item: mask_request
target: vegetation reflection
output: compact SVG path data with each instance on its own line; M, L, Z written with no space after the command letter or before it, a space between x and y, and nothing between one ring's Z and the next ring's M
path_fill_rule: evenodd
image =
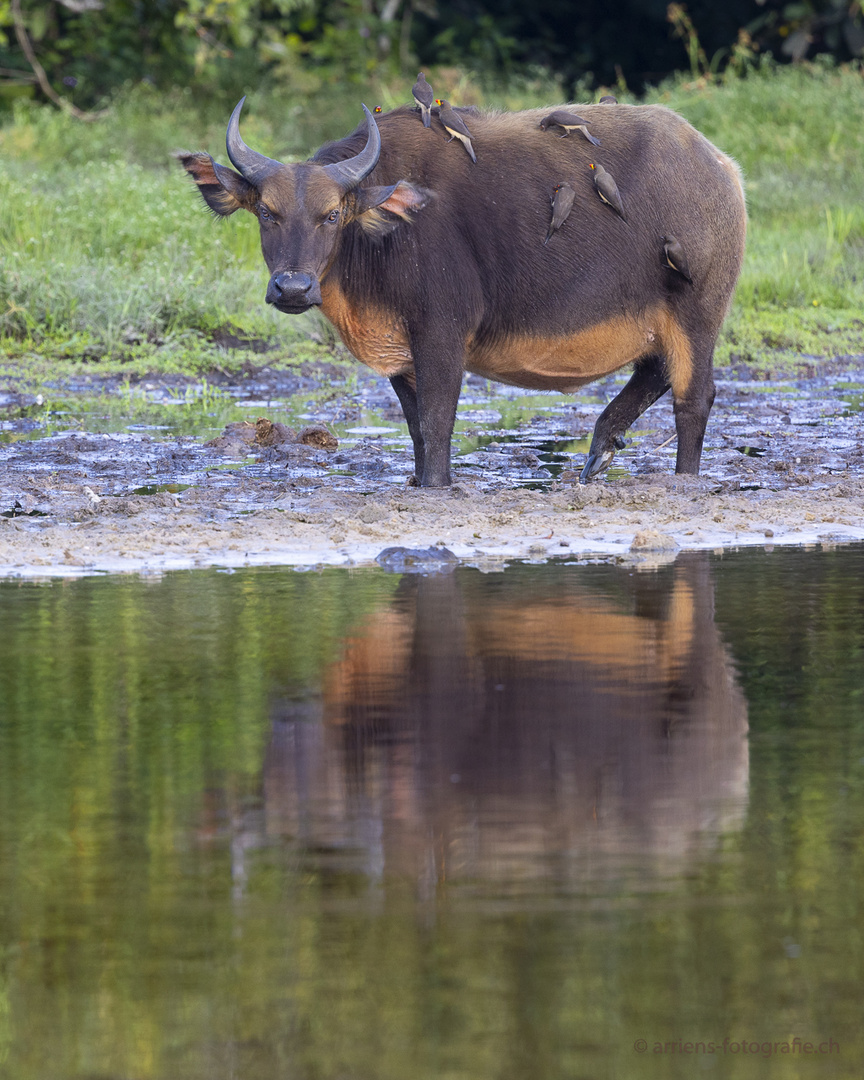
M29 1080L106 1077L221 1078L684 1076L713 1065L728 1077L782 1077L806 1067L852 1077L863 1053L859 1020L864 951L858 927L864 883L860 829L864 808L864 550L688 556L653 571L621 566L521 566L493 576L462 568L449 577L401 579L378 572L189 572L151 579L93 579L51 584L0 582L0 1075ZM779 1042L796 1037L840 1046L827 1063L759 1053L691 1056L655 1049L681 1040Z

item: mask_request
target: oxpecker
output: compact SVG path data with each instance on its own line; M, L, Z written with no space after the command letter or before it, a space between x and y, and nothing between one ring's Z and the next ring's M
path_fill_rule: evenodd
M426 80L423 72L420 72L412 90L413 97L420 110L423 123L428 129L431 125L431 109L434 99L433 91Z
M579 130L589 142L595 145L600 145L600 141L589 133L587 129L588 121L577 114L564 110L557 110L542 119L539 126L545 131L551 126L557 126L564 129L564 134L558 137L567 137L572 130Z
M602 166L590 162L589 167L592 171L593 182L596 190L602 201L607 204L625 221L627 221L622 200L617 186L613 178Z
M544 247L556 231L561 227L571 211L575 196L575 191L571 185L565 182L557 186L552 197L552 216L544 242Z
M462 120L455 112L448 101L444 99L436 99L439 109L438 116L441 123L450 134L450 141L457 138L465 147L474 164L477 159L471 142L470 131Z
M692 279L686 255L681 244L675 236L669 234L662 237L665 264L670 268L678 273L692 284Z

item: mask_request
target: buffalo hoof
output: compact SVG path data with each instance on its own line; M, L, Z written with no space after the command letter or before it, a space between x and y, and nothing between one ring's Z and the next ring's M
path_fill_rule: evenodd
M617 450L623 449L627 444L623 437L618 436L613 439L613 448L598 453L590 452L579 478L579 483L584 484L609 467Z

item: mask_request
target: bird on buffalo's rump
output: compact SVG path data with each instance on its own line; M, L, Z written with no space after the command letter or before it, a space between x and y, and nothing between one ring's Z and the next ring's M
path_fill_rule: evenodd
M548 246L538 243L538 222L547 220L550 186L558 176L586 176L582 141L547 137L538 125L546 111L472 113L471 134L483 148L475 165L463 154L442 153L442 142L422 127L412 104L364 120L353 133L320 149L308 162L282 163L249 149L239 134L239 104L227 125L229 169L205 153L178 154L212 211L224 216L243 208L258 219L263 257L271 274L265 300L289 315L318 305L355 356L389 379L402 405L414 446L416 482L429 488L450 484L450 444L464 371L525 388L569 392L631 364L633 375L597 420L583 480L604 468L627 430L650 404L672 389L677 435L677 473L698 474L705 429L714 394L712 353L742 264L746 225L744 195L738 167L678 115L662 106L579 106L604 142L604 161L625 184L629 224L625 229L588 182L573 183L578 228L562 229ZM658 255L658 241L672 226L687 239L692 286L684 288Z
M676 237L670 234L660 237L663 244L663 255L666 265L680 274L688 281L692 283L692 279L687 258L682 245Z

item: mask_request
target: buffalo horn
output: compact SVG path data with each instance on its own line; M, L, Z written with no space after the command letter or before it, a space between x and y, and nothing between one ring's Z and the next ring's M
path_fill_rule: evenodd
M324 170L339 186L344 193L356 188L372 171L378 163L381 147L381 137L375 120L365 104L362 106L365 114L367 126L367 143L363 150L352 158L323 166Z
M243 142L239 132L239 116L245 100L245 95L236 106L229 121L226 138L226 147L228 156L231 162L247 181L253 184L277 168L282 167L282 163L254 151Z

